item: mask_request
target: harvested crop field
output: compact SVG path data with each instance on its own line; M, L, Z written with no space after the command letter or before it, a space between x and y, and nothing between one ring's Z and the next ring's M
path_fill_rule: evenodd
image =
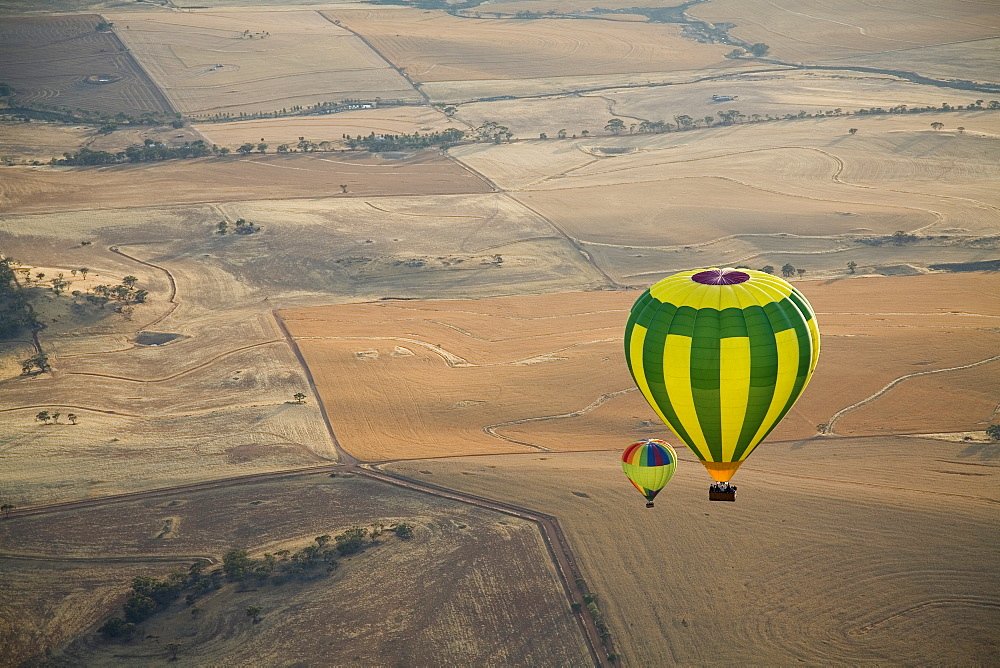
M499 146L471 145L452 148L451 153L510 192L514 198L550 220L583 245L599 266L625 286L665 273L699 265L782 266L786 261L823 276L839 275L849 260L868 267L905 261L928 267L938 257L966 256L969 261L990 259L997 249L967 239L995 237L1000 231L995 183L1000 179L995 159L1000 135L1000 114L987 112L920 114L915 116L827 118L738 125L664 134L521 142ZM939 245L883 248L859 245L856 238L891 234L900 230L935 236ZM944 130L931 130L932 122L942 122Z
M211 142L221 146L237 147L246 142L267 142L273 152L279 144L286 143L294 147L301 136L312 142L328 141L340 145L344 133L351 136L375 134L403 134L440 132L450 128L465 130L465 125L449 119L441 112L427 106L400 106L366 110L350 111L320 116L273 119L263 119L225 123L206 123L197 125L197 129Z
M625 23L613 21L481 19L462 18L439 11L420 11L404 9L378 9L374 10L327 10L323 13L365 37L376 49L413 79L422 82L530 79L543 77L685 71L724 67L729 62L723 56L727 49L724 45L698 44L682 37L677 25Z
M95 30L102 17L91 14L5 19L0 26L0 80L15 88L15 94L10 100L11 107L21 104L41 104L113 114L121 112L137 117L144 112L166 113L173 111L166 99L155 87L112 32Z
M5 645L4 660L15 663L48 653L73 664L169 663L169 643L180 643L180 660L197 664L313 661L318 655L331 664L391 664L405 642L407 657L419 664L499 661L509 665L543 664L584 665L591 659L537 525L524 520L353 475L321 473L198 491L189 491L32 517L11 518L0 529L0 559L4 565L0 601L0 627L12 642ZM253 554L305 547L316 536L337 534L354 525L369 526L377 522L414 524L413 538L404 541L387 532L377 544L354 556L339 559L339 567L329 576L303 581L255 584L240 591L232 584L198 600L199 616L195 617L181 600L143 624L147 637L125 644L94 641L96 627L119 607L133 576L165 577L169 571L207 557L218 563L224 551L236 546ZM262 608L260 624L252 624L244 612L249 604ZM176 529L162 537L166 519Z
M748 119L799 113L822 114L829 112L847 113L862 109L876 108L940 106L943 102L955 106L972 102L983 93L913 83L891 76L851 72L775 71L733 74L724 79L664 86L636 86L535 99L503 100L461 104L457 117L475 126L488 119L508 126L515 137L534 139L543 131L553 139L560 128L572 135L586 129L592 134L606 134L604 127L610 118L619 117L627 128L644 120L675 122L676 115L687 114L703 127L706 116L711 116L713 125L721 123L720 113L733 109L741 111ZM734 97L730 100L713 100L713 96Z
M81 209L142 207L242 200L372 196L386 195L472 193L490 192L490 186L455 162L428 151L380 157L364 154L321 153L286 155L260 154L93 168L9 168L0 173L0 211L8 213L58 211ZM347 185L346 194L340 186Z
M403 77L358 38L315 11L292 11L188 12L182 13L109 15L116 23L116 31L181 113L199 116L282 111L287 108L353 99L421 101L421 97Z
M634 388L621 351L622 330L636 291L513 297L474 301L387 302L285 310L281 315L305 357L342 447L361 460L407 459L462 454L607 449L628 436L670 436ZM990 273L865 279L799 283L817 311L825 337L820 364L809 389L772 435L775 440L808 437L843 409L868 401L839 415L832 429L844 435L980 430L997 405L989 383L999 365L1000 335L993 331L1000 317L1000 279ZM915 405L928 405L939 392L962 397L961 409L949 413L910 410L897 424L896 414L878 410L880 404L904 388L913 393L905 376L932 371L936 392L921 396Z
M705 493L711 479L686 449L680 449L678 471L650 511L621 473L619 452L478 457L390 464L388 471L529 507L558 517L604 615L624 665L815 664L920 664L975 665L990 662L998 647L996 630L1000 624L1000 571L993 556L1000 547L1000 524L996 516L1000 447L905 438L815 439L762 446L739 471L737 503L709 503ZM651 589L649 572L663 573ZM614 447L624 447L629 441L619 438Z
M997 37L1000 32L995 4L988 2L951 2L947 0L918 0L914 2L893 2L868 3L863 0L849 0L833 5L817 0L796 1L786 0L719 0L690 8L689 14L706 21L733 23L732 35L749 43L762 42L770 45L772 57L792 62L853 62L853 57L884 53L897 69L911 70L911 57L923 48L943 44L969 42ZM991 70L967 69L962 77L996 82L1000 74L994 57ZM936 72L920 68L922 74L934 76Z

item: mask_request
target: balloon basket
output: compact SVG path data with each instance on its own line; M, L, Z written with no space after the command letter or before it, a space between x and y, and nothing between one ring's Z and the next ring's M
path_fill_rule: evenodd
M651 501L646 503L646 508L652 508L654 507L654 503Z
M727 491L720 491L709 489L709 501L722 501L735 502L736 492L735 490Z

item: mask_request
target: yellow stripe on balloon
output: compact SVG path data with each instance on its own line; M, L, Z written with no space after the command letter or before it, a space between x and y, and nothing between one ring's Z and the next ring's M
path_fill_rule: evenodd
M694 403L690 375L690 361L692 340L690 337L670 334L666 338L663 356L663 372L669 401L681 424L689 436L693 447L701 459L712 461L705 437L703 433Z
M633 327L630 343L630 360L634 378L642 394L661 420L676 433L676 431L661 411L652 394L646 380L643 365L643 346L648 329L637 324Z
M722 453L722 461L732 461L734 453L745 419L750 389L750 339L746 337L731 337L720 339L720 394Z
M757 432L741 458L745 459L769 430L775 423L788 401L793 391L797 376L799 360L799 349L796 331L793 327L787 330L774 334L778 353L778 365L775 389L769 409Z

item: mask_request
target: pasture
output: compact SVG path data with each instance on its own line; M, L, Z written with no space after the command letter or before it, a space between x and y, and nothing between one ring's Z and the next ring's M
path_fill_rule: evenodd
M679 448L679 468L651 511L621 472L619 453L630 439L619 433L610 452L528 454L392 463L388 471L519 504L558 516L610 627L624 665L795 664L925 663L962 664L988 663L998 647L995 631L999 623L1000 573L992 555L1000 548L997 504L998 446L903 438L817 439L762 445L737 475L738 497L736 504L708 503L705 490L711 480L687 449Z
M0 580L0 626L6 638L4 659L19 661L50 655L69 663L170 665L168 644L179 643L181 664L313 661L375 665L393 663L404 643L406 655L419 663L476 661L480 662L585 664L591 659L538 528L531 522L355 476L323 473L207 490L183 492L35 517L12 518L0 527ZM218 563L223 553L235 545L255 555L302 547L316 536L374 523L408 522L414 525L413 537L405 542L389 534L360 554L340 559L340 567L325 578L274 585L267 583L245 591L233 584L198 600L199 617L181 599L145 623L146 636L127 644L95 642L96 627L120 605L133 577L141 575L159 577L207 557ZM261 623L253 625L244 612L248 604L262 607ZM162 528L169 518L172 530L165 536Z
M624 361L620 336L637 292L600 292L512 297L471 301L397 301L285 310L281 314L307 361L342 447L361 460L414 459L462 454L605 450L624 438L671 437L633 386ZM996 410L990 380L1000 366L1000 336L994 330L1000 314L1000 281L991 273L797 282L816 310L824 337L820 364L809 388L770 438L777 441L807 438L837 415L834 432L851 436L981 430ZM927 405L942 395L949 411L907 411L905 420L882 406ZM925 379L933 381L933 392L927 392Z
M23 18L7 18L0 25L0 80L16 89L10 104L36 104L52 105L73 110L80 109L114 115L120 112L137 117L145 112L168 113L173 111L169 102L153 84L112 32L96 30L102 17L93 14Z
M0 213L46 212L108 208L129 208L243 200L433 194L489 192L489 186L459 164L427 151L385 157L365 154L328 152L290 155L258 154L110 166L96 170L85 168L10 168L0 174Z
M198 131L212 143L235 148L248 141L269 143L272 151L285 142L294 147L301 136L313 142L329 141L339 145L344 134L352 136L375 134L403 134L440 132L451 128L465 130L466 126L460 122L451 120L438 110L424 106L400 106L365 110L349 111L319 116L251 120L226 123L205 123L196 125Z
M290 108L351 99L421 101L419 94L390 65L350 33L314 11L187 12L183 13L108 15L116 24L117 34L181 113L196 116L249 113L272 112Z

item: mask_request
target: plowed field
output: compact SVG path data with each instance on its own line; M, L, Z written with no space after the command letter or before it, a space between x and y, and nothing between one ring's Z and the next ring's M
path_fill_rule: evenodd
M164 96L156 89L113 33L95 30L102 17L91 14L27 18L9 18L0 23L0 80L15 88L12 105L30 103L101 112L111 115L121 112L135 116L148 112L166 113L173 111Z

